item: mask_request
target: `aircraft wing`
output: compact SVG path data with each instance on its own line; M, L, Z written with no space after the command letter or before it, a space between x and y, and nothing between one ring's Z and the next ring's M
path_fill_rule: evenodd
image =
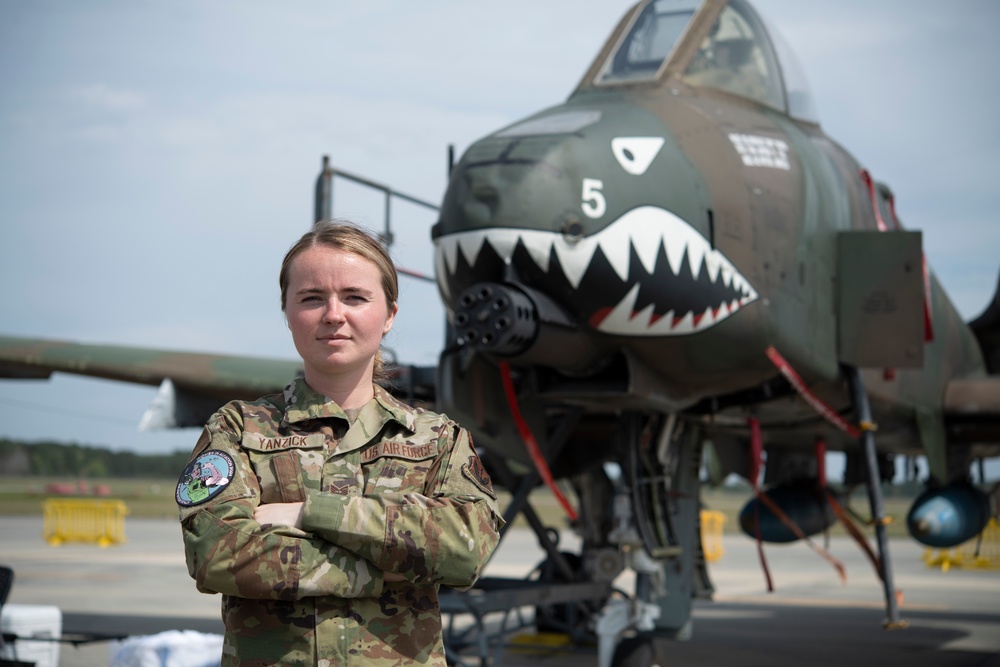
M45 379L55 371L160 387L160 392L140 422L141 429L199 426L220 406L232 399L252 399L278 391L300 370L301 362L293 360L245 357L110 345L83 344L63 341L0 336L0 377L14 379Z
M1000 281L999 279L997 289L991 302L984 311L974 320L968 324L976 337L980 345L987 370L992 374L1000 374Z
M159 393L140 421L140 430L202 426L209 416L225 403L234 399L252 400L281 390L302 369L300 360L251 357L109 345L82 344L73 342L0 336L0 378L17 379L46 379L54 372L61 372L160 387ZM436 368L388 364L389 389L394 395L409 402L430 405L434 404Z
M991 302L981 314L968 324L980 346L986 369L990 375L981 378L955 379L948 383L945 394L944 407L946 427L950 441L977 444L977 454L981 456L1000 456L1000 280Z
M1000 456L1000 376L993 375L984 378L951 380L946 387L944 402L945 425L950 442L955 443L979 444L977 456Z
M16 379L47 378L55 371L156 386L168 378L178 387L202 395L228 399L237 398L252 399L281 389L302 365L296 360L255 358L110 345L94 345L52 340L19 338L0 336L0 377Z

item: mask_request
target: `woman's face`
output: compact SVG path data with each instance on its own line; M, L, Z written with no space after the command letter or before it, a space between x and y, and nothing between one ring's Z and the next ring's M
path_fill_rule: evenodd
M349 377L360 372L357 381L371 381L373 361L383 337L391 328L397 307L387 304L378 269L373 263L359 255L319 244L304 250L293 259L289 269L285 313L295 346L305 364L306 381Z

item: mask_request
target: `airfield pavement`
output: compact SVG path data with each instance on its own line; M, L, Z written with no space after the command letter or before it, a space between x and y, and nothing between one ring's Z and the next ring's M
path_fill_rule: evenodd
M709 567L716 590L714 601L695 602L693 638L685 642L671 641L664 644L665 666L781 667L786 666L835 667L874 665L1000 667L1000 571L928 568L922 560L922 548L908 540L892 540L891 549L897 587L903 594L902 614L910 628L897 631L882 630L884 615L882 590L872 568L856 546L845 538L832 538L831 551L846 566L848 581L843 585L831 566L803 544L765 547L776 590L768 594L754 543L741 535L724 535L724 556ZM177 628L221 633L218 596L200 595L187 575L178 525L168 520L127 519L125 544L102 549L92 545L48 546L43 540L41 517L0 517L0 564L14 567L16 579L8 603L59 606L63 615L63 632L149 634ZM529 530L511 529L487 570L489 576L524 576L543 556ZM502 665L544 665L549 667L597 665L594 648L533 651L511 648L503 652ZM109 642L102 641L79 646L61 645L59 664L63 667L95 667L109 664ZM567 533L562 547L572 546L576 539ZM468 664L479 664L471 655Z

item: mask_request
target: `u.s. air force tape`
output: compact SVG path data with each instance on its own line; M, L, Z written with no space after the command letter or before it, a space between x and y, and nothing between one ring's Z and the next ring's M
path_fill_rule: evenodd
M184 508L204 503L217 495L230 484L235 470L234 462L230 454L217 450L207 450L201 454L185 468L179 479L175 495L176 503Z

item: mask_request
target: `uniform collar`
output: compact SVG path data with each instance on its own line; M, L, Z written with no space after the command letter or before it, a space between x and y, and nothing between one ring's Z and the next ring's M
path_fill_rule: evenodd
M416 412L414 408L400 401L393 396L383 387L377 384L374 387L375 395L374 399L391 418L412 432L415 432L415 422Z
M283 421L288 424L314 419L337 418L348 421L347 416L341 407L334 401L312 389L302 377L297 377L284 388L285 413ZM395 421L410 431L415 431L415 411L409 406L395 399L387 390L376 384L374 388L375 398L363 407L361 415L365 415L366 420L374 420L381 426L390 421Z
M337 403L313 390L302 377L297 377L284 388L283 393L285 405L285 413L283 421L290 424L305 421L311 419L338 418L347 421L347 416Z

